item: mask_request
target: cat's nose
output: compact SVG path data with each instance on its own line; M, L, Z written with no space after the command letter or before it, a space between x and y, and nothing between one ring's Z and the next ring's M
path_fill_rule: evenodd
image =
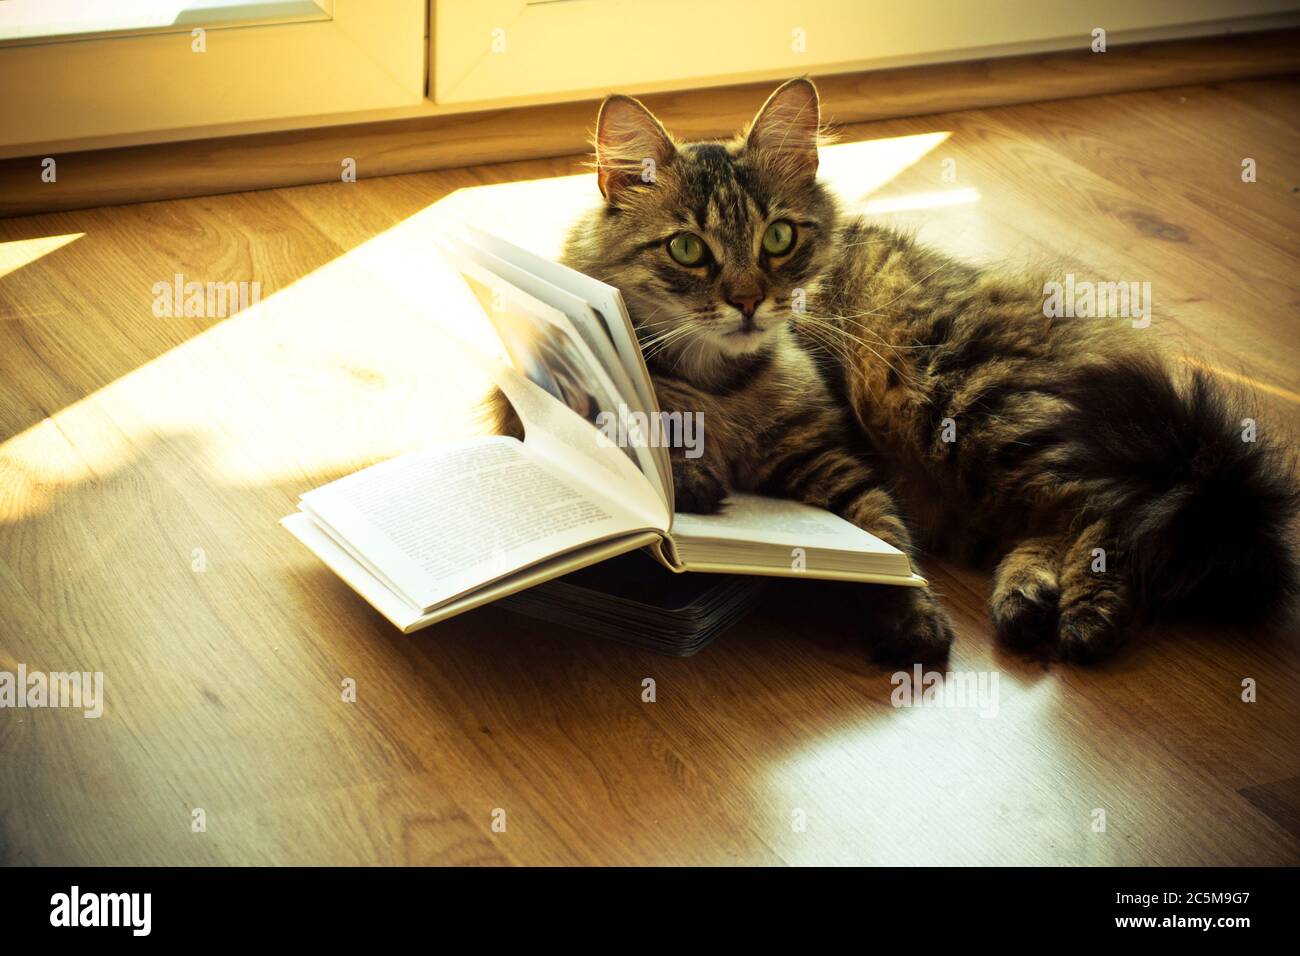
M737 292L729 291L726 295L726 302L741 312L745 319L751 319L759 305L764 299L763 293L759 288Z

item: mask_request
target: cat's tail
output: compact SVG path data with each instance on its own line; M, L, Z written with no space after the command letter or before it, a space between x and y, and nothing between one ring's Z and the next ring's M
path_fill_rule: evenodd
M1300 587L1292 524L1300 504L1296 459L1274 418L1253 416L1246 393L1231 391L1200 368L1176 378L1160 359L1133 355L1084 368L1066 386L1070 405L1051 470L1060 477L1081 483L1090 517L1107 519L1116 538L1118 558L1144 607L1170 606L1243 623L1266 623L1288 614Z

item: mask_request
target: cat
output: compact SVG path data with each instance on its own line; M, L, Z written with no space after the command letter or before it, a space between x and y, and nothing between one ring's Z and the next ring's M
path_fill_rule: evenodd
M1111 653L1152 612L1165 607L1226 611L1235 623L1267 622L1287 612L1298 580L1288 527L1300 504L1294 459L1280 442L1242 440L1243 396L1230 396L1202 370L1179 372L1125 321L1048 318L1043 283L1031 276L965 265L859 216L846 216L817 175L821 109L813 82L796 78L775 90L743 133L731 141L678 143L637 99L616 94L602 102L595 135L597 182L604 202L574 224L565 245L563 262L622 290L664 410L704 413L704 455L672 458L678 510L712 513L732 491L752 491L823 506L916 558L922 547L992 568L991 614L998 638L1019 648L1046 642L1063 658L1090 662ZM950 619L928 588L862 588L876 597L865 624L875 658L896 663L940 661L954 640ZM499 393L492 402L498 430L519 435L520 425Z

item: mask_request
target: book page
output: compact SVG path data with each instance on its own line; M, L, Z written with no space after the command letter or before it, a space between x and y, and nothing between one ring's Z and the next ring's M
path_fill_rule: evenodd
M740 494L725 499L722 512L710 515L675 514L669 538L655 551L660 560L674 570L758 574L922 586L926 581L914 572L906 554L830 512L795 501Z
M450 249L445 249L496 331L516 371L590 424L594 443L603 416L615 414L630 401L636 402L619 388L565 313L543 302L487 268ZM613 445L656 484L655 465L647 450L626 443ZM619 378L626 383L626 376L618 368Z
M599 433L567 407L510 367L499 364L494 373L496 382L513 404L525 426L525 445L538 459L548 462L558 471L571 475L577 483L591 487L616 500L641 518L646 526L666 532L670 518L665 504L653 487L620 450L605 446Z
M604 318L584 299L509 261L451 232L439 241L444 253L473 283L484 278L466 265L466 260L492 273L538 301L562 312L610 378L620 403L617 413L603 410L611 424L624 423L622 432L632 431L626 426L649 420L652 410L643 405L646 383L631 380L614 345L614 337ZM631 434L628 443L642 472L658 490L666 505L671 505L671 495L665 486L672 478L661 473L660 453L643 435ZM528 371L528 364L538 364L526 353L536 351L535 335L522 339L507 320L500 321L490 314L507 350L521 371ZM494 312L498 303L489 302L485 305ZM541 386L542 381L530 374L530 379Z
M490 253L587 302L594 311L611 340L629 379L637 390L641 406L649 415L658 415L660 410L648 369L627 309L617 288L511 243L468 222L455 221L448 223L447 229ZM659 473L663 476L664 492L671 513L673 491L669 450L665 446L654 447Z
M673 539L709 540L750 543L791 548L819 549L899 555L899 550L832 513L796 501L745 494L728 496L721 512L709 515L679 513L674 516L671 532Z
M409 604L378 577L356 555L332 537L309 515L300 511L281 520L281 524L367 602L404 633L410 633L534 585L626 552L644 547L660 538L657 532L621 537L595 545L585 546L538 563L527 569L443 603L433 610L424 611Z
M462 274L500 334L516 366L495 361L469 348L470 354L480 361L513 405L525 428L525 444L537 455L586 485L599 489L642 516L644 525L664 532L671 516L657 479L657 464L646 448L611 440L607 429L596 426L599 415L619 405L619 394L565 316L472 262L461 262Z
M372 569L381 580L410 604L425 611L545 559L581 546L646 529L644 519L550 466L512 438L477 439L401 456L304 494L301 507Z

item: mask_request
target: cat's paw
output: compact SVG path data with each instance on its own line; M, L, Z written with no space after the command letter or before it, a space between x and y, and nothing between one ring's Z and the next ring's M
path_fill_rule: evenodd
M1125 640L1128 633L1128 621L1124 616L1108 613L1109 609L1086 605L1068 607L1061 611L1056 633L1057 649L1062 658L1079 663L1092 663L1111 655Z
M996 592L989 603L993 622L998 639L1013 647L1026 648L1049 639L1057 632L1060 590L1053 586L1042 586L1010 588Z
M878 663L896 665L918 663L934 663L946 659L954 639L954 632L949 617L926 589L897 588L903 593L886 602L888 612L871 621L871 656Z
M726 485L721 476L711 467L698 460L687 465L675 460L673 464L675 510L687 513L710 514L717 512L728 492Z

